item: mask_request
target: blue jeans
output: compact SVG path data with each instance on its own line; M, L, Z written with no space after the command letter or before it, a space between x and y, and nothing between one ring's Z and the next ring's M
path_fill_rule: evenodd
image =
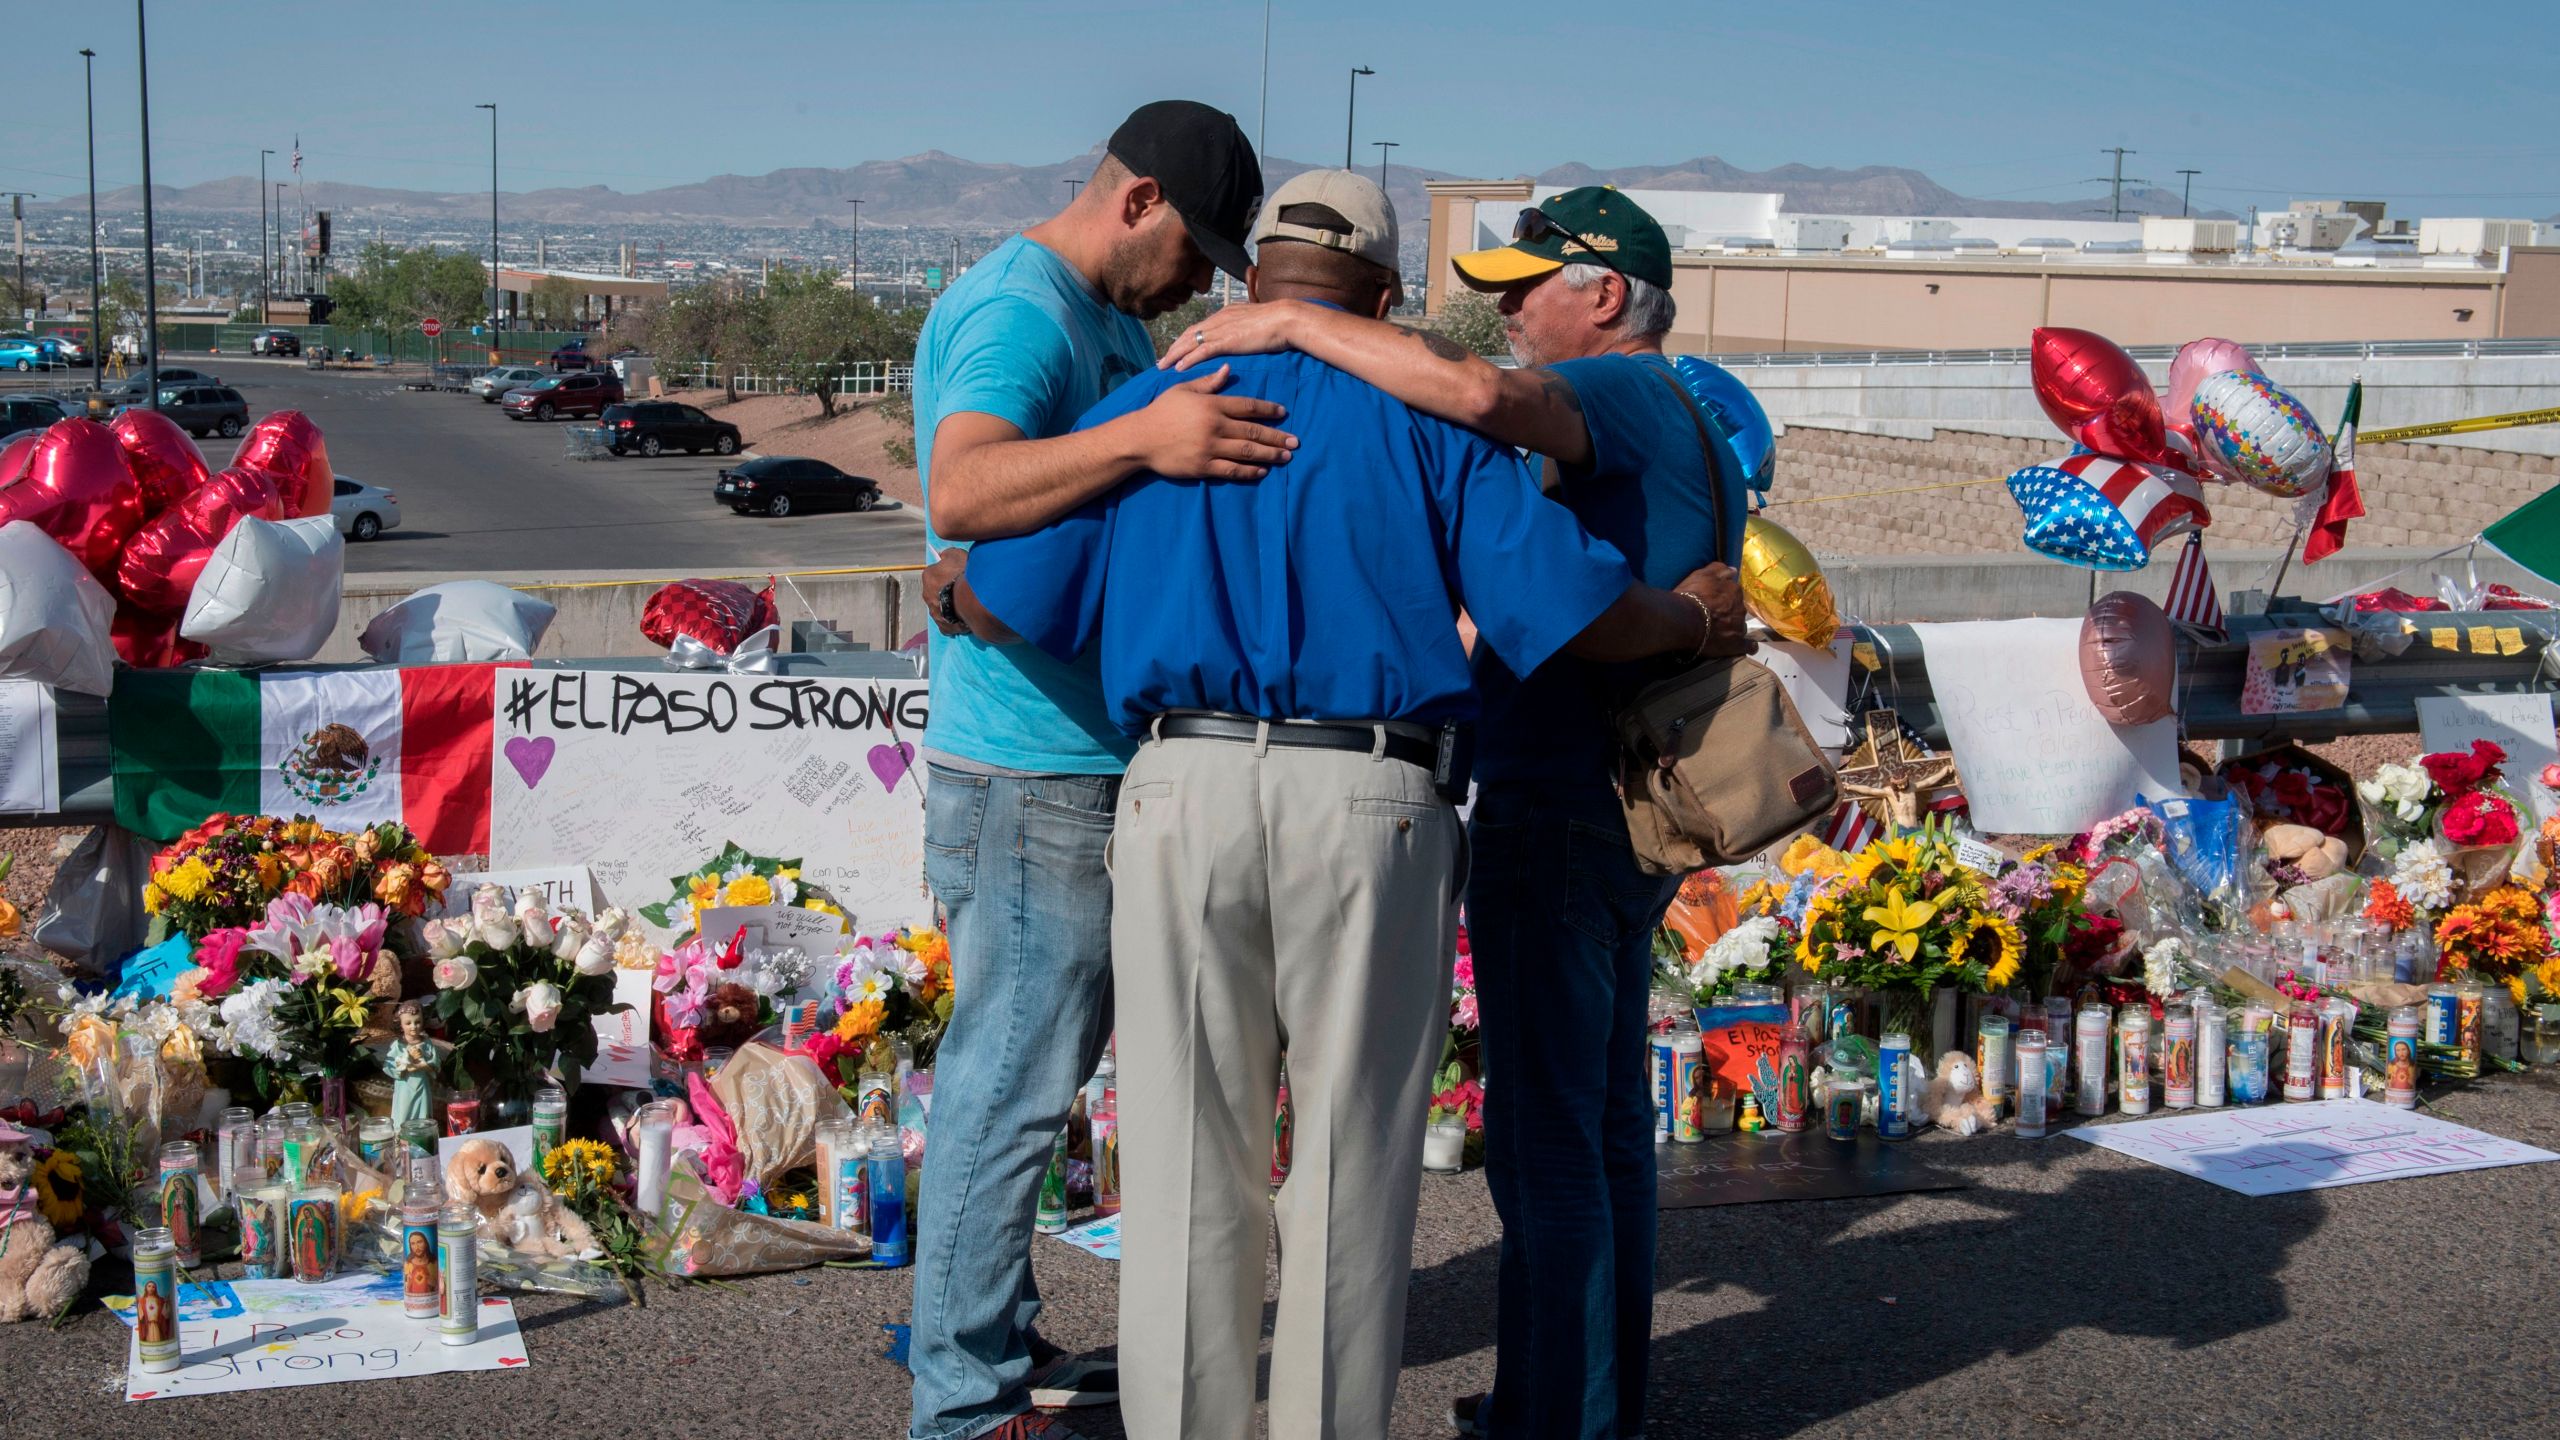
M910 1433L917 1440L966 1440L1028 1409L1029 1337L1040 1303L1029 1259L1039 1187L1076 1092L1096 1066L1110 1030L1110 878L1103 863L1120 785L1118 776L992 777L929 766L924 834L926 880L946 912L954 965L955 1010L936 1057L933 1115L920 1191L910 1361L913 1374Z
M1643 1433L1656 1229L1654 1129L1647 1083L1647 1014L1652 936L1677 881L1643 874L1632 854L1618 802L1606 788L1497 787L1481 791L1472 815L1474 862L1467 916L1478 991L1486 1087L1485 1126L1488 1184L1503 1227L1498 1278L1498 1343L1494 1386L1479 1415L1486 1434L1508 1440L1628 1440Z

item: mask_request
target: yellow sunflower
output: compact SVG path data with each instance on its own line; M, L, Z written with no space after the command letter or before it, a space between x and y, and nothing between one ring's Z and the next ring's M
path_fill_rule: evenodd
M601 1142L584 1139L567 1141L548 1150L542 1161L543 1176L556 1190L569 1195L602 1190L610 1186L617 1172L614 1152Z
M2014 981L2022 965L2023 953L2023 936L2015 926L1993 914L1979 913L1958 934L1950 950L1948 963L1951 967L1965 963L1974 938L1986 930L1992 933L1998 943L1998 954L1986 968L1985 984L1988 991L2004 990Z
M35 1167L32 1180L44 1218L60 1233L80 1223L85 1206L81 1164L77 1156L66 1150L56 1149Z

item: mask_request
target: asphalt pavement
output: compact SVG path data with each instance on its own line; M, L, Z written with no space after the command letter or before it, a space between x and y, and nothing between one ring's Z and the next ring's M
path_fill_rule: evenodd
M401 389L400 381L418 372L310 371L298 361L268 361L227 355L184 359L240 390L255 417L286 409L302 410L320 428L338 473L397 493L402 527L347 549L350 574L401 572L525 573L636 570L676 574L706 570L793 569L921 563L922 523L914 510L894 506L872 512L798 515L781 520L736 515L709 498L717 470L729 462L708 455L569 459L567 429L582 422L515 420L473 395ZM200 443L215 468L229 463L238 445L215 437ZM747 434L750 453L761 437Z
M2553 1433L2549 1340L2560 1318L2560 1164L2533 1165L2251 1199L2063 1137L2021 1142L2004 1131L1980 1138L1923 1137L1915 1155L1970 1182L1951 1193L1662 1211L1647 1434L1659 1440L1705 1437L2403 1436L2540 1437ZM267 1440L346 1440L350 1434L711 1437L903 1435L908 1386L881 1327L908 1319L912 1273L821 1270L714 1286L652 1287L645 1308L520 1296L532 1365L521 1373L446 1376L124 1406L120 1399L125 1330L91 1303L57 1334L32 1324L0 1326L10 1434L47 1437L248 1434ZM1480 1172L1425 1179L1394 1437L1442 1437L1448 1397L1485 1387L1492 1364L1496 1224ZM1047 1337L1075 1349L1110 1347L1115 1333L1116 1267L1046 1238L1034 1243ZM2537 1074L2435 1097L2446 1118L2560 1150L2560 1080ZM1076 1428L1097 1440L1124 1435L1114 1409L1075 1412Z

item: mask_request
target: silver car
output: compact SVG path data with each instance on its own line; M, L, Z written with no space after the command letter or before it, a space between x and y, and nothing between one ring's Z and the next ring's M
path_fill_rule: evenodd
M362 542L374 540L382 531L400 526L401 518L397 496L389 490L355 481L340 474L335 477L332 517L336 529L351 541Z
M536 366L502 366L488 371L469 382L468 390L486 403L496 403L508 392L550 377L552 372Z

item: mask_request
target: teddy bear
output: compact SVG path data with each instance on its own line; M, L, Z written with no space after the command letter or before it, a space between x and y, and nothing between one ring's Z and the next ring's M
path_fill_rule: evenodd
M1956 1134L1970 1136L1992 1127L1997 1117L1993 1106L1982 1093L1978 1068L1972 1055L1952 1050L1939 1056L1935 1076L1929 1081L1923 1100L1923 1113L1937 1125Z
M2304 880L2316 882L2344 870L2348 860L2348 846L2344 838L2325 834L2312 826L2281 822L2267 827L2259 838L2273 860L2292 862L2300 871Z
M85 1248L56 1243L56 1233L39 1209L32 1183L35 1165L27 1132L0 1121L0 1321L49 1318L64 1311L86 1286L91 1263Z
M589 1254L597 1250L590 1227L535 1177L519 1172L508 1149L494 1140L473 1138L458 1146L447 1166L445 1186L448 1197L469 1203L479 1215L477 1232L481 1238L530 1255L571 1257Z
M498 1218L498 1239L510 1249L539 1257L580 1258L600 1253L588 1224L546 1187L529 1180L515 1191Z
M479 1213L484 1232L497 1222L523 1181L510 1152L502 1143L484 1138L470 1138L457 1147L446 1168L445 1193L453 1200L469 1203Z

